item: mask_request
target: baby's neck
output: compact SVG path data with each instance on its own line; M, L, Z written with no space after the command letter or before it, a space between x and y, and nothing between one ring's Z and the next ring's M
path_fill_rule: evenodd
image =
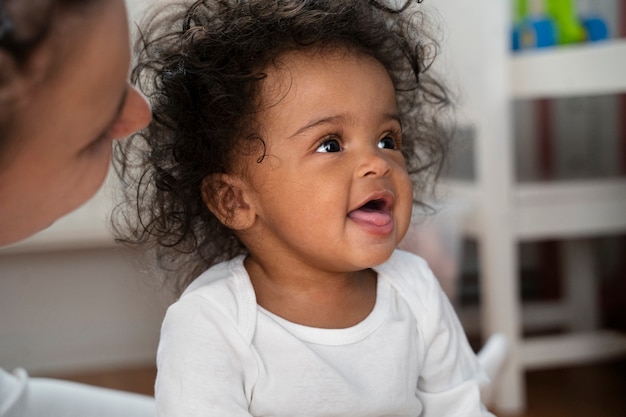
M278 271L268 271L252 259L247 257L245 265L254 288L258 304L267 310L291 322L311 327L326 328L345 328L353 326L364 320L373 309L376 302L376 296L377 276L376 272L370 269L339 274L324 273L317 276L299 276L298 272Z

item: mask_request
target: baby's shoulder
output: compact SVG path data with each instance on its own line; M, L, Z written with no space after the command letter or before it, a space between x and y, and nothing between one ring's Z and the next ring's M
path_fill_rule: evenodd
M170 306L166 315L170 316L174 315L189 321L192 317L201 317L206 320L212 320L228 322L239 327L247 327L254 319L256 298L243 263L243 257L238 257L226 262L215 265L196 278L188 287L177 301Z
M424 259L412 253L401 250L395 250L390 258L386 262L375 268L378 273L386 276L395 282L402 282L406 284L417 285L431 284L435 279L432 272L427 263Z
M179 302L184 300L189 297L214 298L222 299L221 297L225 296L227 300L237 293L239 289L238 281L247 274L243 265L243 257L237 257L230 260L214 265L194 279L184 291L180 297Z
M440 290L439 284L427 263L424 259L414 254L400 250L396 250L387 262L375 268L379 275L388 281L397 292L411 304L415 306L415 303L423 305L427 304L431 299L433 292Z

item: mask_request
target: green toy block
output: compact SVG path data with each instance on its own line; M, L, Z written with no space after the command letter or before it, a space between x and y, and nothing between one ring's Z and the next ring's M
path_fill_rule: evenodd
M552 18L556 23L558 34L558 44L567 44L583 42L586 38L586 33L584 27L578 18L576 11L574 0L545 0L545 13Z

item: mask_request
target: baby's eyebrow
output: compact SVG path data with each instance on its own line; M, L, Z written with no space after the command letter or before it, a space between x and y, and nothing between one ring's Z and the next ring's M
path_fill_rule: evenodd
M346 117L342 115L336 115L334 116L328 116L314 119L303 126L296 131L290 138L297 136L308 130L321 125L328 124L345 121ZM384 113L381 119L385 121L391 120L396 121L402 126L401 119L397 113Z
M337 115L335 116L329 116L323 117L316 119L314 119L298 129L294 134L289 137L292 138L299 135L308 130L321 125L333 123L338 122L345 120L345 117L341 115Z
M402 127L402 121L398 113L387 113L385 114L384 115L384 119L387 120L392 120L398 122Z

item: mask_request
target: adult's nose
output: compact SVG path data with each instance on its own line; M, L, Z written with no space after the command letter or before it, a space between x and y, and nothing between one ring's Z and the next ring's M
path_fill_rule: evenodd
M122 110L118 119L113 126L110 133L111 137L115 139L119 139L124 138L145 127L149 124L152 118L151 108L145 96L133 86L129 86L126 95Z

